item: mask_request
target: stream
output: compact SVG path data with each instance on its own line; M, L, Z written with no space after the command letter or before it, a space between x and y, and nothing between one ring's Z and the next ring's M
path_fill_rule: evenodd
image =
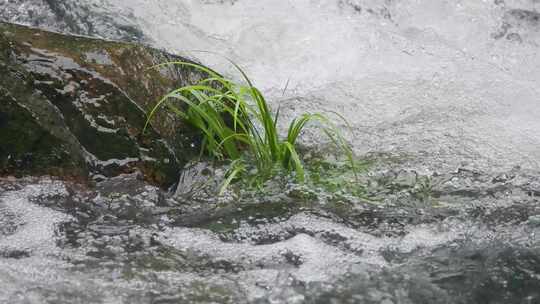
M0 178L0 303L487 303L540 304L540 63L540 2L536 0L172 0L0 0L0 20L66 33L146 44L197 60L237 80L241 77L222 56L228 57L243 67L276 110L279 106L285 123L303 112L340 112L351 126L339 125L358 156L371 161L360 177L370 199L335 195L326 189L308 189L289 180L270 180L264 193L232 190L219 199L205 193L185 195L202 178L196 164L186 171L179 185L166 191L143 182L137 173L98 180L93 188L45 177ZM315 132L305 132L301 143L313 151L328 143Z

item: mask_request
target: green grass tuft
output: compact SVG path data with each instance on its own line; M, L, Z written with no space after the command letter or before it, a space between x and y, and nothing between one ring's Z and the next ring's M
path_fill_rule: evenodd
M241 176L251 167L255 167L257 180L261 182L273 177L279 169L294 173L297 181L303 184L305 177L304 167L297 149L297 140L308 123L316 122L331 141L344 152L354 169L353 152L349 145L328 117L319 113L306 113L291 121L285 138L280 137L277 126L280 118L279 111L273 113L261 92L256 88L243 70L235 63L229 60L242 75L245 85L234 82L199 64L181 61L164 63L155 67L167 65L177 65L194 68L208 74L207 78L194 85L185 86L174 90L166 95L149 111L145 127L146 129L157 111L164 107L200 130L203 136L202 151L219 160L232 159L231 167L220 191L221 192L235 179ZM341 119L345 121L343 117L335 113Z

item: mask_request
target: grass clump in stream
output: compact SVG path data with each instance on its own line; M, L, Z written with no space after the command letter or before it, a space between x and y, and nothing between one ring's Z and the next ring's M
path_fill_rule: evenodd
M231 167L221 189L225 189L233 180L244 175L254 177L254 181L260 184L281 172L294 172L296 182L304 183L305 177L305 169L297 148L297 140L308 123L317 122L321 130L338 148L342 150L354 167L353 154L351 148L328 117L320 113L306 113L294 119L290 122L286 136L280 136L278 129L280 111L272 112L265 98L239 66L229 60L240 73L245 84L234 82L199 64L181 61L165 63L157 66L176 65L194 68L208 75L196 84L175 89L163 97L149 112L145 127L146 128L157 111L163 107L174 113L198 129L203 135L201 151L218 160L232 160ZM335 113L339 118L345 120L339 114Z

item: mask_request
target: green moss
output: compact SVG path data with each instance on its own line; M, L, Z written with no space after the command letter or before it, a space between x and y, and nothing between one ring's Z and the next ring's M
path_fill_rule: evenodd
M349 161L331 161L327 159L315 159L308 162L307 169L312 187L322 188L326 193L337 194L351 195L355 197L363 198L365 195L365 186L358 181L355 174L366 170L371 166L372 162L368 160L358 160L354 162L355 168L353 169Z

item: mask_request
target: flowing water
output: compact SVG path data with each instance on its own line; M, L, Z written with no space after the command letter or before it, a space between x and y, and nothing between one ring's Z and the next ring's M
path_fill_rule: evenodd
M336 111L343 114L353 127L347 135L359 154L379 155L376 164L363 177L378 203L344 199L338 201L321 192L308 193L289 183L265 194L212 200L184 200L140 182L135 175L103 181L92 191L72 184L44 179L4 180L0 184L0 303L493 303L540 303L540 11L540 2L533 0L382 0L198 0L184 1L162 0L0 0L0 19L70 33L142 42L200 60L224 73L239 77L221 57L196 51L211 50L236 60L287 117L306 111ZM322 141L315 134L305 134L308 147Z

